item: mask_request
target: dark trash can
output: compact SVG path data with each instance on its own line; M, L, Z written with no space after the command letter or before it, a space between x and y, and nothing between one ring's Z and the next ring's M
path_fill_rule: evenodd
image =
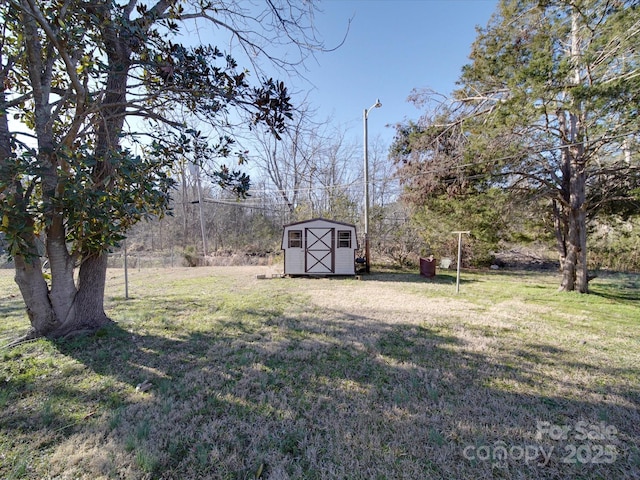
M420 258L420 275L429 278L436 276L436 260L432 256L428 258Z

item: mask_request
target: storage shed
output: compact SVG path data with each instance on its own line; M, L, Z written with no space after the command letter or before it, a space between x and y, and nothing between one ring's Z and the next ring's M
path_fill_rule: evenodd
M355 275L355 253L358 248L355 225L319 218L309 220L292 223L284 226L281 248L284 252L284 275Z

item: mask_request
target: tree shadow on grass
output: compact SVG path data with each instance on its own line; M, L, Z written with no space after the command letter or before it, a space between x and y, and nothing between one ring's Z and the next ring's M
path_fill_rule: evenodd
M25 308L24 303L21 298L17 295L10 295L10 296L0 299L0 317L5 317L17 315L21 314L25 312Z
M598 276L590 283L589 288L591 294L613 301L617 303L636 305L640 300L640 274L611 272L599 272Z
M21 439L38 438L36 452L68 453L66 472L50 472L59 475L147 478L437 478L636 478L640 472L638 399L640 387L631 381L610 385L611 378L640 376L638 367L602 371L604 383L581 385L580 371L593 375L597 367L587 359L577 364L567 346L534 341L489 352L452 328L438 324L404 321L398 316L391 322L335 308L303 308L293 312L279 312L265 303L226 312L222 307L209 308L217 314L203 317L197 328L181 329L180 308L170 299L154 298L155 310L138 323L114 324L97 335L53 344L62 357L76 360L38 380L16 376L5 383L11 392L7 402L47 392L49 403L2 414L2 430ZM614 426L617 433L608 439L579 439L578 424ZM146 381L152 385L148 391L136 391L135 386ZM560 372L554 379L541 374L548 369ZM603 449L608 445L615 447L615 458ZM567 439L556 438L561 431L567 431Z
M431 277L422 276L419 272L395 271L375 271L369 274L362 275L363 280L371 280L383 282L418 283L430 283L438 285L451 285L456 283L456 271L439 271L435 276ZM476 281L474 279L466 278L462 274L460 281L462 283L471 283Z
M595 285L590 288L590 294L592 294L621 304L634 305L638 305L640 301L640 287L633 287L610 285Z

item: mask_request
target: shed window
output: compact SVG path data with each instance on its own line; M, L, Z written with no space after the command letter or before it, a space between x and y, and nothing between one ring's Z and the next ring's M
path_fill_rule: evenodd
M300 230L290 230L288 233L288 248L302 248L302 231Z
M338 248L351 248L351 231L338 231Z

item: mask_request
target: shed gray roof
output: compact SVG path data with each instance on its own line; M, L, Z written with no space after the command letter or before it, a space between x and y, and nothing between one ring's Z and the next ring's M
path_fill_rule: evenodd
M317 218L294 222L283 226L285 228L287 227L299 225L316 221L322 221L338 225L353 227L355 228L355 225L349 223L338 221L326 219L321 217L317 217Z

